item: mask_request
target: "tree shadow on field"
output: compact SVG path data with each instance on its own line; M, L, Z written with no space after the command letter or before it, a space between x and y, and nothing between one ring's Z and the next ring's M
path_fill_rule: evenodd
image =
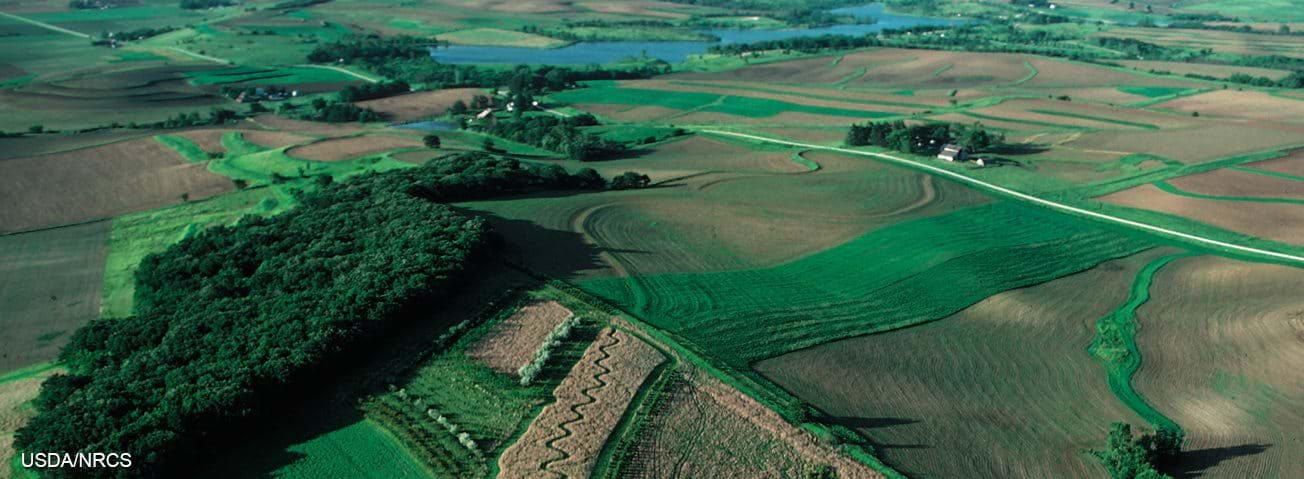
M1045 152L1050 150L1049 146L1038 144L1007 144L1001 146L984 150L989 153L1001 155L1031 155Z
M827 420L832 423L855 429L873 429L913 424L921 422L920 420L904 418L878 417L854 417L847 416L843 417L829 417Z
M1244 444L1236 446L1218 447L1187 451L1183 451L1174 464L1164 470L1177 479L1202 477L1207 470L1225 461L1259 454L1270 448L1271 444Z
M599 255L603 253L648 254L652 252L642 250L600 247L589 242L582 233L566 230L551 229L528 220L505 218L489 211L463 207L453 207L460 213L485 219L505 244L504 252L506 260L526 266L530 269L554 278L569 280L577 279L585 273L609 269L610 265Z

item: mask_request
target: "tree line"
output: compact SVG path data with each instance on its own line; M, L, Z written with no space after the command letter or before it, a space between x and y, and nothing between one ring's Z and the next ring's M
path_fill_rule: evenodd
M50 469L38 471L49 477L177 477L204 452L286 405L304 388L396 323L407 312L441 307L493 252L484 220L462 215L442 203L544 189L602 188L602 178L590 169L573 175L556 166L540 166L471 153L434 161L422 167L363 175L303 195L297 208L270 218L246 217L233 226L216 226L145 258L137 271L134 317L95 320L75 332L58 357L67 372L47 378L34 402L38 414L16 434L16 446L23 451L114 451L132 454L132 469Z
M936 154L945 144L954 143L979 151L1000 146L1004 141L1004 135L996 132L989 132L979 122L969 126L941 123L908 124L899 120L892 122L871 122L861 125L853 124L848 131L845 141L848 146L876 146L913 154Z
M520 66L510 69L482 68L471 65L456 65L439 63L432 58L428 49L439 44L437 39L402 35L387 37L372 35L350 35L335 41L321 44L308 54L308 60L315 63L335 63L356 64L386 77L414 84L421 83L432 89L455 87L497 87L513 82L527 82L536 91L559 90L580 81L648 78L669 71L669 64L641 64L619 69L607 69L599 67L576 68L549 66Z
M303 120L335 123L346 122L369 122L380 121L384 119L384 115L368 108L359 107L351 103L332 101L319 97L305 105L301 105L288 102L281 104L277 110L277 115Z
M625 144L604 139L581 131L580 127L598 125L597 121L592 115L584 114L568 117L561 117L546 115L519 116L509 120L502 120L489 124L476 125L473 128L495 136L561 153L570 159L580 161L595 161L607 159L623 154L626 150Z
M347 85L338 92L338 98L344 102L351 102L362 101L386 97L404 93L411 91L411 87L409 83L401 81L386 81L374 83L367 83L359 85Z

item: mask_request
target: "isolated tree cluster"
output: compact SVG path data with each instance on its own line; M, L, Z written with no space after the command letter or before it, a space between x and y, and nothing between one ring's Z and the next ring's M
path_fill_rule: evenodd
M1134 436L1130 424L1120 422L1112 425L1105 449L1092 452L1101 462L1113 479L1171 479L1168 475L1159 472L1159 468L1173 463L1180 453L1184 438L1183 432L1172 428L1160 428L1155 431Z
M621 143L608 140L580 131L580 127L598 125L597 121L592 115L584 114L564 118L553 116L523 116L515 119L499 121L491 125L476 127L491 135L561 153L570 159L580 161L597 161L611 158L624 153L627 148Z

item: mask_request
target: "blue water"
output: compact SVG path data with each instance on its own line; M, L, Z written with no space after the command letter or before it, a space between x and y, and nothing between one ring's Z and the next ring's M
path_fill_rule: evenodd
M885 29L929 25L955 25L969 22L961 19L944 19L884 13L882 4L869 4L861 6L836 9L831 12L865 18L876 17L877 23L860 25L842 25L802 29L768 30L717 29L704 31L720 38L721 42L642 42L624 41L576 43L562 48L549 49L485 46L451 46L432 49L432 57L441 63L462 64L546 64L563 65L612 63L628 57L649 56L673 63L683 62L690 55L704 53L708 47L720 44L743 43L801 37L834 34L857 36L879 32Z
M393 128L426 131L452 131L458 129L457 125L447 121L441 120L429 120L427 121L420 121L401 124L391 125Z

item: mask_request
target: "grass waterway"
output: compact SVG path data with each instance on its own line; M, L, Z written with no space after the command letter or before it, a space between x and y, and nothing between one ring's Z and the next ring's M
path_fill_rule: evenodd
M1194 255L1188 252L1160 257L1141 269L1132 285L1128 299L1122 306L1097 321L1096 325L1097 333L1087 351L1105 367L1110 389L1122 402L1155 427L1180 428L1175 422L1151 406L1133 387L1132 380L1142 361L1135 337L1137 326L1135 312L1150 299L1150 286L1156 273L1174 260Z

